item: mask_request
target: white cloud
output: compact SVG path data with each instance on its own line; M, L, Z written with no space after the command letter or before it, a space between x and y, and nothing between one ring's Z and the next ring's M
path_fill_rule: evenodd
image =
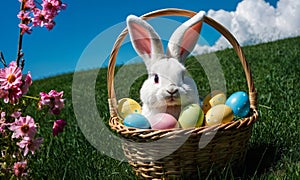
M210 9L206 14L226 27L236 38L241 45L248 45L255 44L272 41L289 37L294 37L300 35L300 0L279 0L277 3L277 7L275 8L268 3L263 0L244 0L238 4L235 11L230 12L222 10L215 11ZM226 48L230 46L226 39L221 36L213 46L197 46L194 50L194 54L202 54L202 53L214 51Z

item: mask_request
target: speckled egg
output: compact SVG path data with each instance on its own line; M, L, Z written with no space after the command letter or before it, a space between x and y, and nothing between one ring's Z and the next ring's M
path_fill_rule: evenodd
M209 105L210 103L211 107L215 106L219 104L225 104L226 100L226 95L224 93L220 93L218 94L217 94L214 96L209 100Z
M210 126L218 124L225 123L229 122L233 120L234 116L233 112L229 106L222 104L218 104L220 105L213 106L207 113L205 117L205 125Z
M142 109L139 103L138 104L135 100L128 98L123 98L118 101L118 105L117 109L119 117L122 119L124 119L128 114L137 113L141 113Z
M185 128L199 127L202 126L204 117L204 114L202 110L198 104L192 104L187 106L182 110L178 120L180 127Z
M209 109L214 106L220 104L225 104L226 100L226 94L219 90L215 90L213 91L204 98L202 106L202 109L204 113L205 115Z
M178 123L176 119L176 118L171 115L167 113L159 113L149 118L149 121L152 129L162 130L165 129L170 129L178 127Z
M150 129L151 127L149 122L146 117L140 114L134 113L133 114L129 114L125 117L124 121L124 125L128 127L131 127L143 129Z
M227 100L225 104L229 106L232 110L235 116L242 117L246 117L250 110L250 103L249 98L247 93L242 91L238 91L238 92L233 93Z

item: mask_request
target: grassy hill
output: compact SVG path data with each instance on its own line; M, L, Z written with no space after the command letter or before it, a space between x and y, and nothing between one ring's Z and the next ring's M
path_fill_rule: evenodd
M259 94L258 98L260 117L259 121L255 124L249 148L245 171L236 177L245 178L249 177L262 178L275 178L298 179L300 175L300 104L300 37L242 48L250 65L256 88ZM65 179L136 179L128 163L115 160L99 152L86 138L82 131L82 126L78 125L83 122L75 116L72 103L75 103L72 94L73 77L73 73L36 81L31 88L32 94L53 89L65 91L66 107L61 117L67 120L68 124L64 133L57 137L52 137L46 130L41 132L45 139L44 144L30 163L32 169L31 174L34 179ZM210 92L215 83L225 87L228 95L239 90L247 91L245 76L235 52L231 49L197 57L207 63L205 67L212 68L207 73L200 63L193 58L188 59L187 64L189 72L197 82L200 95L204 96ZM107 69L75 73L80 80L76 82L83 85L88 81L95 81L95 86L87 87L81 92L83 97L92 89L96 90L94 98L101 118L106 121L109 119L107 100L107 88L106 77ZM135 74L137 69L143 69L143 65L135 65L141 68L119 67L117 73L121 74L116 90L117 94L123 93L120 97L126 95L138 100L138 89L146 75L141 72ZM218 82L218 78L214 79L214 72L220 71L225 76L225 82ZM48 126L51 133L51 127L46 121L40 122L41 126ZM215 62L220 62L221 69L214 69ZM126 75L139 77L135 79L122 78ZM97 121L94 125L92 132L97 133ZM233 178L230 173L221 178ZM89 108L89 101L81 105ZM92 141L98 142L102 145L110 142ZM217 61L206 61L213 58ZM132 84L129 88L128 83ZM126 88L122 89L123 84ZM31 113L35 112L33 108Z

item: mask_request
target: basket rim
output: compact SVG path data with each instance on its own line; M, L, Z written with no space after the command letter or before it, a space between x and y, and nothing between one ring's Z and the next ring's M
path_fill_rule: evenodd
M251 114L247 117L234 121L225 124L221 124L210 127L206 126L202 126L197 128L185 129L187 132L191 131L199 133L205 132L212 129L222 129L226 130L234 128L240 128L246 125L247 126L253 123L257 120L259 115L257 108L257 92L255 88L250 68L243 51L241 47L235 37L222 25L213 19L205 15L203 18L203 22L209 25L222 34L229 42L233 47L242 65L245 74L248 87L248 92L250 103ZM114 74L117 54L122 43L129 31L126 26L117 38L113 47L110 55L107 76L108 100L110 115L110 119L109 123L111 128L123 134L132 133L145 132L152 132L156 131L163 132L167 132L179 130L183 129L168 129L164 130L142 129L127 127L121 123L119 121L117 113L117 101L114 88ZM154 11L149 12L139 17L145 20L161 16L185 16L191 18L198 13L193 11L183 9L173 8L167 8L165 9L161 9Z
M208 132L219 131L224 131L236 129L241 129L252 125L258 118L259 114L257 110L255 109L251 109L252 112L250 116L234 121L229 122L224 124L219 124L211 126L205 126L186 128L176 128L159 130L155 129L143 129L131 127L128 127L123 124L119 121L119 117L110 117L109 122L110 127L117 132L125 136L129 136L128 135L137 137L140 139L146 139L151 137L152 140L155 140L161 138L165 136L171 136L174 134L204 134Z

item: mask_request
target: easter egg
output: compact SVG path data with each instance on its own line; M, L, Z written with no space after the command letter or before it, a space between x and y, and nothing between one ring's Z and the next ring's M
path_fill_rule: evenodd
M211 107L215 106L219 104L225 104L226 100L226 95L224 93L220 93L218 94L217 94L214 96L209 100L209 105L210 103Z
M149 121L151 125L152 130L153 129L161 130L165 129L169 129L178 127L178 124L176 118L171 115L167 113L159 113L149 118Z
M222 104L218 104L220 105L213 106L207 113L205 119L205 125L210 126L218 124L225 123L229 122L233 120L234 116L233 112L229 106Z
M119 117L123 119L129 114L136 113L141 113L142 109L139 103L138 104L135 100L128 98L124 98L120 100L119 100L117 109Z
M214 106L220 104L225 104L226 100L226 96L222 91L218 90L215 90L213 91L204 98L202 106L202 109L204 113L205 115L209 109Z
M198 127L202 126L203 121L204 117L204 114L202 110L198 104L193 104L186 106L181 112L178 121L179 123L182 128L187 128Z
M125 117L124 121L124 125L128 127L131 127L144 129L148 129L150 128L150 124L146 117L140 114L134 113L133 114L129 114Z
M250 109L250 103L249 98L247 93L242 91L238 91L238 92L233 93L227 100L225 104L229 106L233 111L234 115L240 117L244 117L249 113Z

